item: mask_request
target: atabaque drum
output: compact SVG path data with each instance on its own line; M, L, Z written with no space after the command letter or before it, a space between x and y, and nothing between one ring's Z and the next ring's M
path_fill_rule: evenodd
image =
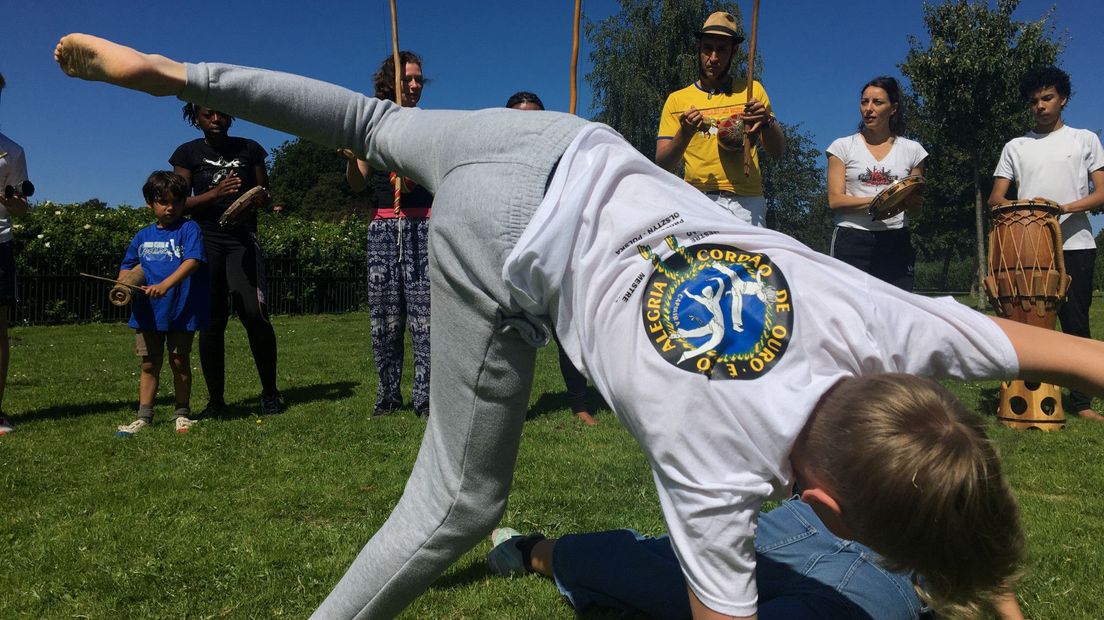
M1066 273L1062 252L1062 237L1058 219L1060 208L1055 202L1040 200L1023 200L1003 204L991 209L992 227L989 239L989 270L984 282L990 302L1000 316L1032 325L1051 329L1055 326L1058 307L1065 298L1071 278Z
M992 228L989 239L989 268L984 284L991 304L998 315L1015 321L1054 330L1059 306L1065 298L1070 281L1065 269L1062 251L1063 240L1058 220L1059 204L1045 200L1021 200L1002 204L992 209ZM1001 385L998 419L1007 426L1020 429L1057 430L1064 427L1065 420L1059 387L1053 385L1012 380Z

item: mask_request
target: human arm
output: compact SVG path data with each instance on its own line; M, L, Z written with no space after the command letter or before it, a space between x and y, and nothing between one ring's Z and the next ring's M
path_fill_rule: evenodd
M185 259L176 270L161 282L157 284L143 286L142 289L150 298L157 299L164 297L167 292L197 270L201 264L199 260L195 259Z
M995 207L1007 202L1007 194L1011 187L1011 179L999 176L995 176L993 182L993 186L989 197L987 203L989 207Z
M695 134L707 130L709 123L705 116L692 105L679 115L677 129L672 136L663 136L657 139L655 159L656 164L670 172L674 172L681 161L686 150ZM666 106L661 114L670 114Z
M1104 342L1065 334L1059 331L1034 327L1026 324L997 317L990 317L1002 330L1009 339L1016 353L1020 368L1019 377L1024 380L1058 384L1097 396L1104 395Z
M351 189L355 192L363 191L367 186L372 173L372 169L367 162L359 159L356 156L349 148L338 149L338 153L347 159L346 170L346 179Z
M697 596L692 589L688 588L688 594L690 601L690 606L694 620L755 620L758 615L744 616L737 616L729 615L717 612L707 607Z
M857 197L846 194L846 166L840 158L830 152L827 156L828 162L828 169L827 182L829 207L834 210L842 209L857 210L868 208L873 198L865 197Z
M185 212L189 214L204 210L217 203L224 197L240 193L241 179L237 174L231 174L226 177L215 186L204 193L187 197L185 204ZM192 170L178 165L174 165L174 172L184 178L190 188L192 184Z
M1093 191L1086 196L1076 201L1066 204L1060 206L1063 213L1074 213L1086 211L1099 208L1104 205L1104 167L1091 172L1090 177L1093 187Z

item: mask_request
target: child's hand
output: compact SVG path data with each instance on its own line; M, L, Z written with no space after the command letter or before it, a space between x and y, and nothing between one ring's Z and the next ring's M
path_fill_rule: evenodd
M155 285L150 285L142 286L141 288L146 295L152 299L159 299L165 296L168 291L168 287L166 287L162 284Z

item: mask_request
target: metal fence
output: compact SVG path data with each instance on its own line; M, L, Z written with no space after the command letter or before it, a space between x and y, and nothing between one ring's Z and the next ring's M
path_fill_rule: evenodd
M111 284L82 277L79 272L114 278L118 271L119 256L115 254L80 256L75 269L64 269L45 261L39 264L21 265L18 272L19 301L12 310L12 321L18 324L51 324L96 321L121 321L129 319L130 307L115 307L107 298ZM269 311L274 314L338 313L363 309L366 297L366 265L364 259L338 259L330 257L325 263L330 268L323 272L318 268L322 255L313 252L308 255L274 255L265 257L266 288Z

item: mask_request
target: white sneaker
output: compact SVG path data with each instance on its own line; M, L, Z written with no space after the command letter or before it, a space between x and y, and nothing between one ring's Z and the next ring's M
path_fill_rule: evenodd
M139 418L126 425L118 425L116 435L118 437L128 437L138 432L150 424L145 419Z
M0 436L16 431L14 425L9 418L0 415Z
M198 420L191 419L186 417L180 416L175 419L175 431L178 433L187 433L189 429L198 423Z

